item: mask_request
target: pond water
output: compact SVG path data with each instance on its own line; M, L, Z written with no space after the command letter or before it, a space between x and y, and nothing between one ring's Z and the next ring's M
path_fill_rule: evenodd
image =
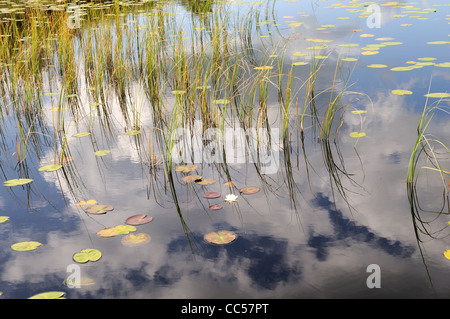
M0 191L0 224L0 299L25 298L49 291L63 292L65 298L446 298L450 297L450 261L444 253L449 249L449 144L450 36L450 4L443 1L293 1L171 1L68 3L3 3L0 10L1 123L0 163L2 184ZM120 225L137 213L152 217L151 222L135 226L129 234L147 234L151 240L131 247L125 243L126 231L110 237L99 236L98 231ZM207 241L204 235L222 230L233 232L235 239L221 246ZM101 259L78 263L73 256L85 248L101 251ZM82 201L111 206L104 214L93 214ZM41 244L29 251L16 251L11 245L31 241ZM25 185L9 186L7 180L29 179ZM258 192L246 195L239 190L248 186L256 187ZM181 172L179 165L195 164L194 171ZM184 178L198 174L206 185ZM207 192L219 192L219 198L204 198ZM39 168L54 163L62 165L46 171ZM238 196L233 202L224 200L230 193Z

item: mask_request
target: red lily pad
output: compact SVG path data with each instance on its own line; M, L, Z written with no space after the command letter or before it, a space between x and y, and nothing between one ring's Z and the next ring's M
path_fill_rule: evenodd
M184 177L181 179L187 183L196 182L194 181L201 180L202 177L198 175L189 175Z
M153 217L148 216L145 214L137 214L127 218L125 222L130 225L136 226L137 225L141 225L152 221Z
M261 189L255 186L249 186L247 187L242 188L238 191L240 191L240 193L247 195L258 193L260 190Z
M218 204L212 204L214 205L210 205L209 208L209 209L214 210L219 210L223 208L223 206Z
M217 198L221 196L219 193L215 192L208 192L204 194L203 197L205 198L212 199Z
M207 242L212 243L218 245L222 245L227 244L232 242L237 238L236 234L230 231L222 230L217 231L219 232L211 232L204 235L204 238Z

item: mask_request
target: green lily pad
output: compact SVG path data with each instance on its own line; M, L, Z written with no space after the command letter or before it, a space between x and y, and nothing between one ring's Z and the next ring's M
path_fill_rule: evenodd
M4 182L4 186L10 186L8 187L24 185L32 182L34 180L32 179L20 178L22 179L13 179L5 181Z
M82 133L77 133L71 136L76 137L78 138L87 136L91 134L90 132L80 132Z
M3 223L9 220L9 216L0 216L0 223Z
M367 134L364 132L352 132L351 134L350 132L350 137L357 138L365 136Z
M97 156L104 156L110 153L110 151L108 150L98 150L100 151L96 151L95 154Z
M414 92L407 90L399 89L397 90L392 90L391 93L397 95L410 95Z
M99 250L95 249L84 249L79 252L75 253L73 256L73 260L79 263L85 263L89 261L93 261L93 262L97 261L101 258L102 254Z
M204 235L204 238L207 242L212 243L217 245L221 245L228 244L232 242L237 238L236 234L230 231L222 230L217 231L219 232L211 232Z
M151 236L145 233L139 233L137 234L129 234L125 236L121 239L121 243L125 246L134 246L141 245L147 243L151 241Z
M247 187L242 188L239 190L241 194L247 195L254 194L259 192L260 190L261 189L255 186L249 186Z
M140 134L140 130L130 130L132 131L128 131L123 134L127 135L132 136L139 134Z
M39 171L43 171L50 172L55 171L63 167L62 166L61 164L47 164L49 165L45 165L39 168Z
M97 232L97 235L101 237L111 237L116 236L122 234L128 234L128 233L136 231L136 227L129 225L118 225L118 226L107 228L105 228Z
M226 99L216 99L218 100L214 100L213 103L215 104L219 104L224 105L230 103L230 100Z
M104 214L108 211L112 211L114 209L112 206L108 205L100 205L96 204L96 205L89 206L86 210L87 213L99 215L100 214Z
M450 93L430 93L423 96L426 96L424 97L439 98L445 98L450 97Z
M34 295L28 298L29 299L63 299L65 292L55 291L48 291L50 292L45 292Z
M11 246L12 249L18 251L27 251L34 250L38 247L42 245L41 243L34 241L26 241L22 242L19 242L12 245Z

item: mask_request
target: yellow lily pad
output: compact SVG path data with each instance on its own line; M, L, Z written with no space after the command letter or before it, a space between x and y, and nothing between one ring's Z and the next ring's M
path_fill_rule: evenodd
M63 299L65 292L55 291L48 291L50 292L45 292L34 295L28 298L29 299Z
M18 251L27 251L34 250L38 247L42 245L42 244L36 241L26 241L22 242L19 242L12 245L11 246L12 249Z
M9 220L9 216L0 216L0 223L3 223Z
M392 90L391 93L397 95L410 95L414 92L408 90L398 89L396 90Z
M423 95L426 97L437 98L445 98L450 97L450 93L444 93L438 92L440 93L431 93Z
M32 182L33 180L34 179L29 179L23 178L21 179L13 179L5 181L4 182L4 186L12 187L15 186L19 186L27 184Z
M55 171L63 167L62 166L61 164L48 164L43 166L38 169L39 171L43 171L50 172Z
M351 134L350 132L350 137L357 138L365 136L367 134L364 132L352 132Z

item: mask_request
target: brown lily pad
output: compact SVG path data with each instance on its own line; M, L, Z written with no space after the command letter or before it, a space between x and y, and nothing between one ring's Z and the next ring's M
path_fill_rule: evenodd
M97 232L97 235L101 237L113 237L118 235L125 234L125 235L130 233L136 231L136 227L129 225L118 225L118 226L107 228L102 229Z
M201 180L202 177L198 175L189 175L184 177L181 179L187 183L196 182L194 181Z
M208 192L204 194L203 197L205 198L212 199L217 198L221 196L219 193L215 192Z
M230 231L222 230L217 231L219 232L211 232L204 235L204 238L207 242L212 243L218 245L222 245L230 243L236 239L237 238L236 234Z
M147 243L151 241L151 238L149 234L144 233L132 234L131 233L125 236L121 239L121 243L125 246L135 246Z
M218 204L212 204L214 205L210 205L209 208L209 209L214 210L219 210L223 208L223 206Z
M98 205L93 205L88 207L86 210L87 213L99 215L100 214L104 214L108 211L112 211L114 209L112 206L108 205L100 205L96 204Z
M153 219L153 217L148 216L145 214L136 214L126 219L126 224L132 225L137 226L135 225L140 225L151 222Z
M198 169L198 166L191 164L189 165L180 165L175 168L175 171L179 172L188 173L197 169Z
M213 179L203 179L199 181L196 181L197 184L205 186L208 185L214 184L217 181Z
M247 195L254 194L259 192L260 190L261 189L255 186L249 186L247 187L242 188L239 190L241 194Z

